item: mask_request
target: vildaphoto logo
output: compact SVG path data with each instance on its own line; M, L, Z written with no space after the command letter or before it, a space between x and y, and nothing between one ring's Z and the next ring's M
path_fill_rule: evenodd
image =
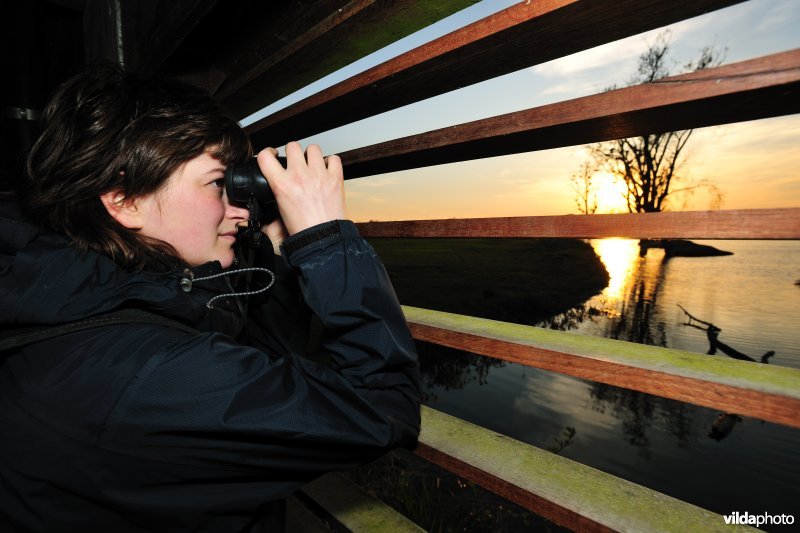
M768 513L754 514L747 512L734 512L728 515L723 515L725 524L732 525L753 525L757 527L764 525L789 525L794 524L795 520L793 515L787 514L780 514L772 515Z

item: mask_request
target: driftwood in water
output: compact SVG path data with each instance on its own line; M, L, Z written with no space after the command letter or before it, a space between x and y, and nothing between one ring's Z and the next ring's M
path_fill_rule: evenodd
M699 319L690 314L686 309L679 304L677 304L690 319L684 325L705 331L710 344L709 350L707 353L713 355L718 350L728 356L736 359L756 362L757 360L735 349L719 340L719 334L722 330L712 323ZM775 355L775 351L766 351L760 358L760 363L768 363L768 359ZM705 327L697 324L695 322L706 325Z
M683 324L705 331L710 344L709 349L707 353L712 355L719 351L730 357L741 360L756 362L756 359L745 354L720 341L718 337L722 329L712 323L700 319L692 315L681 305L677 304L687 316L689 320ZM722 412L717 417L709 429L708 436L715 440L720 441L729 435L737 424L743 421L742 417L733 413ZM760 358L761 363L768 363L768 359L774 355L775 351L767 351Z

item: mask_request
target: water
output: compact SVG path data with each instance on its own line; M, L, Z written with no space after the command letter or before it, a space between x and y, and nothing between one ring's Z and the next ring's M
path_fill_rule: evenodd
M459 377L443 379L432 367L423 367L427 405L543 448L558 450L561 455L724 515L734 511L790 513L800 520L800 455L800 430L552 373L423 344L420 351L428 361L447 360L449 368L459 368ZM608 269L611 280L605 290L582 305L538 325L704 353L711 347L705 330L686 325L688 317L678 304L694 316L719 328L719 340L756 360L769 350L776 352L767 363L800 368L800 287L794 285L800 277L800 243L791 241L707 241L711 245L735 253L731 256L663 259L663 250L652 249L640 259L636 240L607 239L590 242Z
M653 344L707 354L710 345L705 331L684 325L688 318L679 305L694 316L722 328L718 339L739 351L758 359L768 350L777 352L768 363L800 369L800 288L794 284L800 277L800 243L793 241L695 241L733 252L730 256L708 257L676 257L663 262L663 250L651 249L645 258L638 258L638 241L623 239L605 239L591 242L610 274L610 283L603 293L589 300L584 307L601 311L591 320L584 320L574 331L587 334L637 341L648 340ZM619 315L623 310L629 312L623 319Z

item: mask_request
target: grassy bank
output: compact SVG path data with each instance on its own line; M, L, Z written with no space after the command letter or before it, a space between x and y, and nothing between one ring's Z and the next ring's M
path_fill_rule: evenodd
M559 239L445 239L418 238L414 239L369 239L385 264L401 303L407 305L518 323L531 324L580 304L603 289L608 284L608 274L589 244L579 240Z

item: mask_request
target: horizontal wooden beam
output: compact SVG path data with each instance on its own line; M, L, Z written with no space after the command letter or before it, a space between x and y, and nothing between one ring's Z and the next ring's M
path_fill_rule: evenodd
M654 82L488 118L368 146L339 154L344 164L347 179L407 169L630 137L655 133L688 129L784 115L800 112L800 49L664 79Z
M730 531L721 516L641 486L445 414L422 406L422 429L416 454L488 489L560 525L575 531L645 531L649 532L706 531Z
M311 503L325 515L330 516L341 528L352 533L396 532L401 533L423 533L423 529L385 503L371 496L355 483L338 473L329 473L304 486L298 495L304 503Z
M189 65L195 64L194 70L217 72L224 77L214 96L237 118L241 119L309 84L435 22L471 5L478 0L319 0L312 2L282 2L225 2L220 11L224 18L209 19L216 49L209 52L210 58L192 58L191 42L184 46L180 59ZM196 39L209 38L207 34L196 34ZM235 12L237 18L233 20L224 16ZM173 68L180 69L181 65L173 61Z
M635 214L573 215L400 221L358 223L359 232L365 237L513 237L600 238L619 237L645 239L800 239L800 208L784 208L780 209L762 209L647 213Z
M415 339L555 372L733 413L800 428L800 370L627 342L502 322L405 306L403 310Z
M248 130L256 147L276 146L414 102L521 69L734 4L742 0L618 0L614 2L603 0L538 0L534 2L522 2L399 56L284 109L249 126Z

